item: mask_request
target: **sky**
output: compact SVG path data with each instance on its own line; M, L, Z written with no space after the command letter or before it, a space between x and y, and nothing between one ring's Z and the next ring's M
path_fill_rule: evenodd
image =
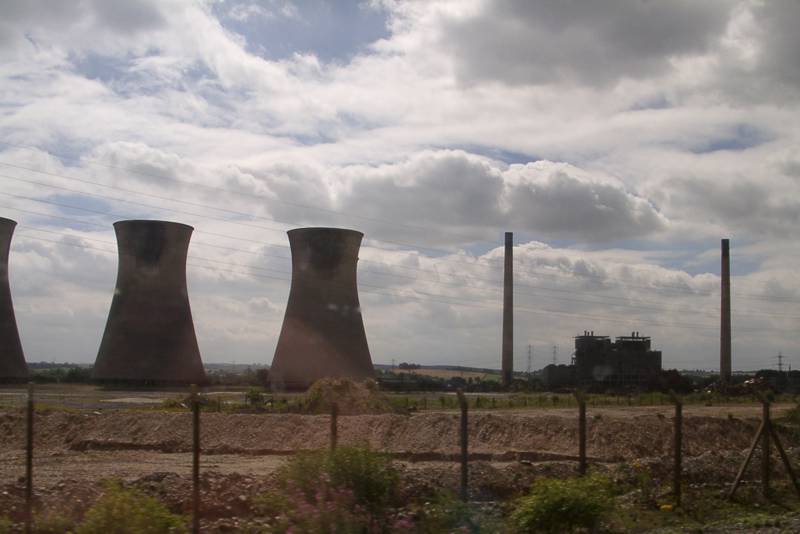
M0 0L0 215L18 222L11 248L9 276L18 325L27 361L94 362L116 283L117 258L113 221L136 218L170 220L194 226L187 268L190 302L204 362L270 364L283 320L291 274L287 229L306 226L335 226L364 232L358 270L361 307L373 361L500 367L504 231L514 232L515 369L537 369L550 362L569 363L575 336L587 330L614 337L638 331L662 351L664 368L719 368L720 238L731 239L733 370L775 368L778 354L798 369L800 181L800 4L795 0L607 0L592 2L553 0L432 0L428 1L218 0Z

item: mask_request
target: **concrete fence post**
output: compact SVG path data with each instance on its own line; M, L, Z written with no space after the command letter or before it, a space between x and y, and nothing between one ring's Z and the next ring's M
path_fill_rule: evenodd
M681 492L682 472L682 444L683 440L682 427L682 401L674 392L670 392L670 396L675 408L674 423L673 455L674 459L673 482L673 492L676 506L680 506L682 496Z
M198 534L200 530L199 524L200 504L200 483L199 468L200 446L200 408L197 385L192 384L191 389L192 431L192 500L192 530L193 534Z
M575 393L575 397L577 402L579 411L578 417L579 465L579 474L582 476L586 474L587 469L586 446L587 433L586 422L586 403L584 391L578 390Z
M33 452L34 420L34 385L31 381L28 385L26 417L26 471L25 480L26 484L25 491L25 533L28 534L32 533L33 519L32 507L33 493Z
M762 417L764 428L762 435L762 493L765 499L769 499L770 495L770 473L771 469L770 454L770 430L771 426L770 409L770 403L765 397L762 401Z
M336 402L331 402L330 429L330 448L331 452L335 451L337 446L338 438L338 406Z
M461 469L460 488L460 496L462 501L467 502L468 498L468 404L462 389L458 389L457 393L460 409L460 464Z

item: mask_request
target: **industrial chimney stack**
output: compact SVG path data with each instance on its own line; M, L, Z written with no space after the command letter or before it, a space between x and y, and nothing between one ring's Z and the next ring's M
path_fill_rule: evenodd
M10 245L16 222L12 220L0 217L0 381L7 381L12 382L23 381L29 376L18 332L11 296L8 272Z
M288 231L292 260L292 280L285 316L269 375L271 384L277 389L305 389L318 379L325 377L347 377L357 379L374 378L374 370L368 346L359 302L356 276L358 255L363 233L353 230L330 228L301 228Z
M503 324L502 333L502 383L504 387L510 386L513 378L513 232L505 232L504 276Z
M106 327L94 368L94 378L101 381L152 384L204 384L206 379L196 338L188 296L186 278L186 262L189 243L193 227L178 223L148 220L130 220L115 223L119 257L117 281Z
M732 367L731 364L732 359L731 352L731 315L730 292L730 268L729 239L721 239L721 316L720 339L720 376L721 384L725 387L730 384Z

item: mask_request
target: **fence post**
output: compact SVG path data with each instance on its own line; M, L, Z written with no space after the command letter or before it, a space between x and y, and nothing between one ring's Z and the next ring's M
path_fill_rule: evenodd
M579 415L578 419L579 427L578 437L579 443L579 473L581 476L585 475L587 470L586 447L586 436L587 432L586 427L586 404L584 391L576 390L574 394L579 408Z
M769 499L770 493L770 432L771 423L770 416L770 403L764 396L762 399L762 416L764 424L764 430L762 436L762 493L765 499Z
M32 478L33 474L33 438L34 432L33 428L34 422L34 385L31 381L28 385L26 419L26 474L25 478L26 482L25 493L25 533L30 534L32 530L33 516L32 512L33 484Z
M193 534L199 534L200 483L199 470L200 442L200 407L198 397L198 390L197 385L191 384L192 427L192 482L193 486L192 503L192 530Z
M460 491L460 496L462 501L467 502L468 498L468 405L463 390L458 389L457 394L460 407L460 458L461 468Z
M681 506L681 501L682 455L682 401L674 392L670 391L670 397L675 406L674 427L674 462L673 485L673 490L676 506Z
M330 429L330 449L332 452L336 450L338 439L338 406L336 402L331 402Z

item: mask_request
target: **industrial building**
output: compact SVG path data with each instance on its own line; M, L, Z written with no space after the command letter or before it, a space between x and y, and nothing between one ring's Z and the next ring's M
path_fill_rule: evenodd
M117 280L105 330L94 367L93 376L97 381L160 385L169 384L204 384L206 379L193 324L186 282L186 262L192 227L180 223L148 220L131 220L114 223L118 246L119 258Z
M565 387L571 385L589 386L598 385L617 387L646 387L657 379L661 371L662 356L660 351L651 350L651 339L633 331L630 336L619 336L614 342L607 336L595 335L593 331L584 331L583 335L575 336L575 349L573 365L568 366L547 366L543 371L542 376L546 387L551 388Z
M17 326L12 301L8 274L10 246L16 222L12 220L0 217L0 381L9 382L23 381L28 378L28 369L25 361Z
M374 370L368 346L359 302L356 278L358 254L363 234L358 231L334 228L301 228L288 231L292 260L292 280L283 324L270 371L270 383L274 389L304 390L318 379L326 377L347 377L357 379L374 378Z

